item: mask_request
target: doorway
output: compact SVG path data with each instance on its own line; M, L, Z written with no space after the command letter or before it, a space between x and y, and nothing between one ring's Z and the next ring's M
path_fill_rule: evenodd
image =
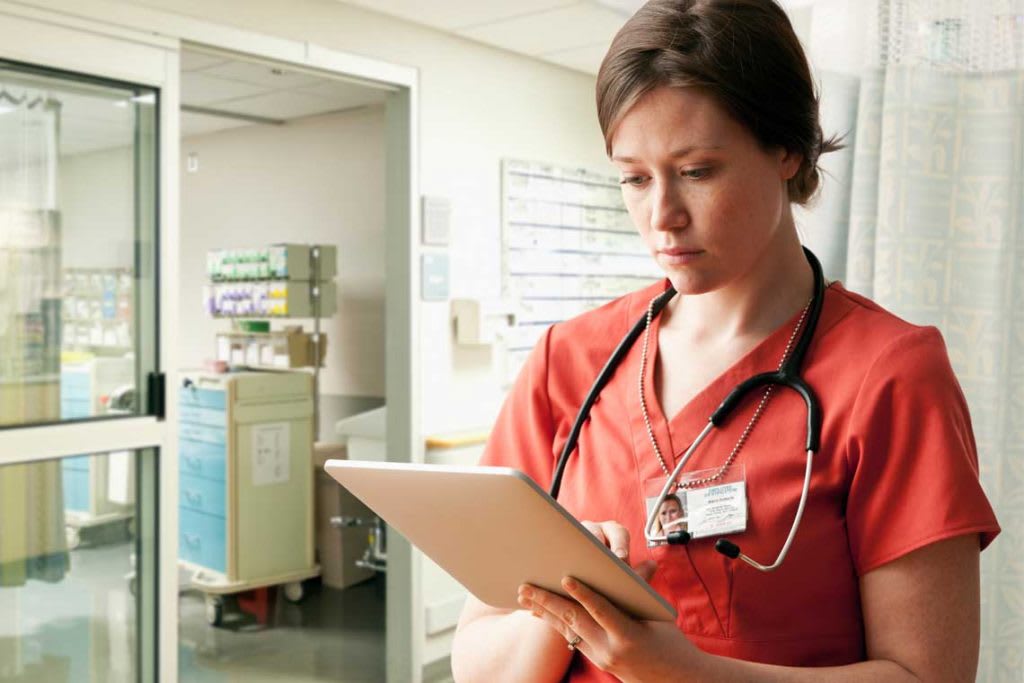
M395 88L197 45L185 45L181 52L180 251L179 305L182 334L178 336L179 384L204 381L213 389L260 378L252 375L268 372L279 378L313 372L309 360L263 352L274 339L318 333L324 361L315 381L313 408L317 447L311 452L291 451L289 465L313 480L312 500L275 516L299 515L312 504L316 566L293 595L295 582L263 586L274 578L230 571L231 555L257 563L266 555L285 552L243 537L231 515L260 514L255 508L243 509L238 490L247 486L227 469L226 478L185 469L190 457L201 458L208 443L186 432L192 425L183 413L178 433L181 458L179 553L181 584L178 658L180 680L219 681L254 671L291 681L383 680L385 676L385 576L356 564L369 547L368 526L334 527L330 523L331 512L351 504L336 485L321 483L317 458L345 456L334 425L342 419L385 405L387 97ZM325 256L319 286L324 291L319 319L304 312L265 316L256 330L246 324L262 316L233 298L274 279L261 273L261 254L282 245L294 250L316 244ZM199 530L204 523L226 529L226 559L222 568L187 547L209 542ZM213 512L201 502L203 489L227 489L227 503ZM228 461L249 457L227 438L224 452Z

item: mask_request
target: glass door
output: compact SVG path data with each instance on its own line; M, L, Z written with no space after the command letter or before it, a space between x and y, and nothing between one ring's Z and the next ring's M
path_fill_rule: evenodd
M159 511L161 455L167 452L159 332L160 117L164 63L155 58L148 76L145 62L133 62L135 73L119 65L127 57L116 41L81 31L83 43L92 43L79 64L67 55L75 30L0 15L0 681L157 681ZM159 56L167 51L133 44L131 49ZM32 43L26 48L25 33L30 27Z

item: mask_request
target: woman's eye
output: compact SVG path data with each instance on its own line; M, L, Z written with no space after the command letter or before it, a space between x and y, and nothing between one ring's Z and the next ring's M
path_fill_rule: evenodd
M698 180L706 178L710 172L710 168L698 168L696 169L689 169L682 172L683 176L691 179Z
M628 185L636 187L641 186L645 183L647 179L645 176L634 175L632 176L627 176L623 177L620 181L620 185Z

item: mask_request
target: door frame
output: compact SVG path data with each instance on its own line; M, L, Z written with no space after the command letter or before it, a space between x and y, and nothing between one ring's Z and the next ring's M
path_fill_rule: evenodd
M153 451L155 458L139 455L137 528L140 540L137 558L139 604L137 660L139 677L158 673L162 622L177 611L168 607L166 597L170 587L164 566L157 558L175 557L176 550L160 532L158 520L170 502L163 473L172 467L173 432L162 417L148 415L45 424L13 425L0 430L0 465L24 464L87 453L122 451ZM178 110L178 48L175 40L110 28L89 20L75 20L0 0L0 57L73 75L78 74L155 88L160 94L156 115L158 131L174 131L176 123L169 114ZM164 371L175 364L174 347L163 342L167 331L177 324L175 298L169 294L176 289L177 227L173 185L167 181L176 175L160 165L177 163L166 134L158 137L156 149L155 236L157 243L142 243L137 251L141 276L137 355L146 370ZM140 394L147 377L138 377Z
M392 88L386 103L387 178L386 241L386 386L388 459L405 462L423 462L424 445L420 427L420 356L414 350L419 328L418 285L420 279L418 137L419 75L415 68L343 52L312 43L276 37L177 14L105 0L0 0L0 20L42 22L64 39L48 44L28 31L23 41L0 46L0 56L152 85L161 89L159 118L160 336L158 366L168 373L179 368L172 332L179 321L177 295L180 269L179 186L180 148L180 54L183 44L236 53L260 60L282 63L331 75L376 82ZM159 471L158 681L172 683L178 680L177 502L178 498L177 440L174 426L178 418L176 382L166 382L166 421L144 418L19 429L0 434L0 453L9 446L32 444L33 452L49 455L82 453L84 443L113 445L99 450L114 450L146 445L162 448ZM388 547L386 660L388 681L420 683L425 622L419 592L420 563L418 554L401 538L393 534ZM86 44L100 39L118 39L124 52L110 64L98 62ZM160 82L148 82L137 75L140 66L163 67ZM153 47L161 50L163 64L153 65ZM125 54L142 51L150 60Z

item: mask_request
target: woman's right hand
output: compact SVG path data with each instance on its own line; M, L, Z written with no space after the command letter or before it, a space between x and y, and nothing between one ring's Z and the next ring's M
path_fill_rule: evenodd
M606 546L646 581L650 581L656 569L656 563L652 560L645 560L634 566L631 561L629 552L630 544L630 534L628 529L616 521L611 520L602 522L581 521L581 524Z

